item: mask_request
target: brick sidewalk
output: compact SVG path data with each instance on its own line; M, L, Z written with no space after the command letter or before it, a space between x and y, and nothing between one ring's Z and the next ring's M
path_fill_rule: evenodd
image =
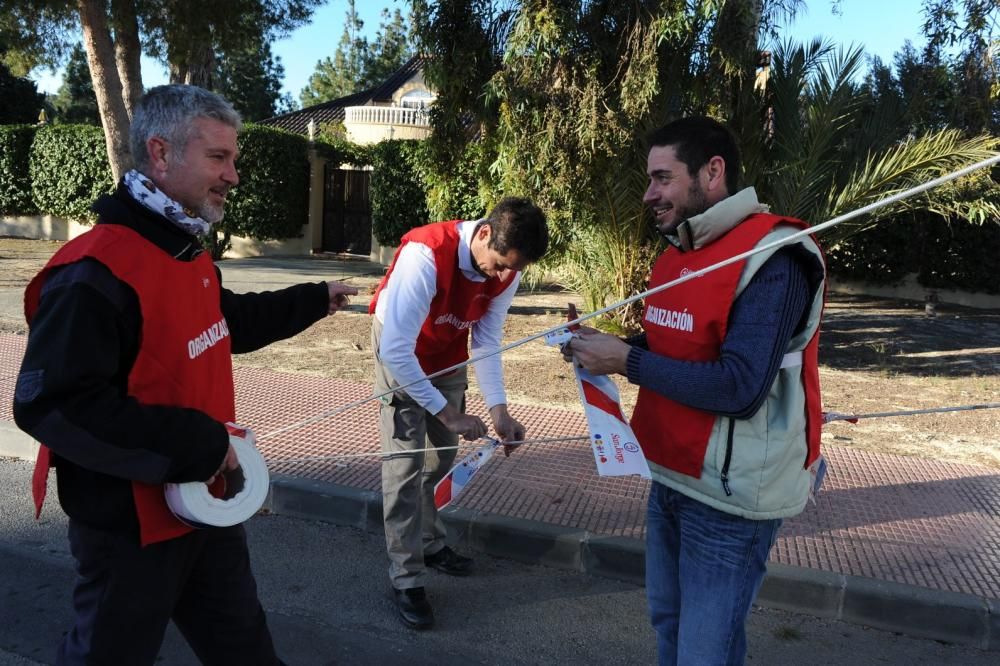
M987 468L863 452L844 447L825 446L831 469L819 500L798 517L786 521L771 557L771 562L970 595L985 599L1000 599L1000 475ZM255 369L236 369L238 421L255 429L272 472L370 490L379 489L379 466L375 459L295 461L299 459L378 451L374 401L336 417L269 438L266 433L371 395L369 385ZM597 535L643 538L648 482L636 477L606 478L596 476L592 455L584 442L526 446L508 459L500 456L488 465L456 503L468 510L581 529ZM586 433L582 413L517 405L512 410L526 426L531 437L577 436ZM10 421L14 381L24 348L24 336L0 335L0 421ZM486 413L482 403L472 397L468 408L475 413Z

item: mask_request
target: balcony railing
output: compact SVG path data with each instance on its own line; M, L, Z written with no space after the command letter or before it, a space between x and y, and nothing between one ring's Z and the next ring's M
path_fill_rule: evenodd
M372 124L429 127L427 109L394 106L354 106L345 108L345 123Z

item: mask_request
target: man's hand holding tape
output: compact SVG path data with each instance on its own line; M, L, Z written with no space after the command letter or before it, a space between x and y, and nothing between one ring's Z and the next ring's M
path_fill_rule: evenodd
M602 333L590 327L581 327L573 338L562 347L563 358L569 362L573 361L594 375L619 374L625 374L628 355L631 348L629 344L614 336Z

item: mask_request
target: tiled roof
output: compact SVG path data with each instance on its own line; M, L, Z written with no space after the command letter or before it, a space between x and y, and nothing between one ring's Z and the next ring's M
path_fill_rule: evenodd
M372 100L378 102L387 102L391 101L393 93L409 80L412 76L422 70L423 66L423 58L419 56L413 56L410 60L393 73L380 85L371 90L371 94Z
M391 101L393 93L423 67L423 59L419 56L414 56L379 85L373 88L296 111L276 116L260 121L261 124L269 125L301 134L307 134L309 121L314 119L317 126L332 122L343 122L345 118L345 108L352 106L364 106L374 102L386 102Z
M363 106L371 102L371 90L350 95L292 112L280 115L260 121L260 124L269 125L301 134L307 134L309 121L314 119L317 126L332 122L343 122L345 117L345 108L349 106Z

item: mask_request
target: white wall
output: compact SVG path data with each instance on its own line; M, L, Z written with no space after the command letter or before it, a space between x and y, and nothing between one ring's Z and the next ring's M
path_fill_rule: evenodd
M898 285L886 286L832 279L829 284L830 290L840 293L865 295L910 300L924 302L932 292L936 293L939 302L983 309L1000 309L1000 295L996 295L958 291L954 290L930 289L918 283L915 274L910 274Z
M65 241L76 237L87 231L91 227L73 220L69 220L49 215L40 215L36 216L22 216L0 217L0 235L21 238Z
M312 251L312 242L308 227L302 227L303 236L299 238L288 239L273 241L263 241L235 236L231 237L231 249L223 255L227 258L242 258L258 256L297 255L310 255Z

